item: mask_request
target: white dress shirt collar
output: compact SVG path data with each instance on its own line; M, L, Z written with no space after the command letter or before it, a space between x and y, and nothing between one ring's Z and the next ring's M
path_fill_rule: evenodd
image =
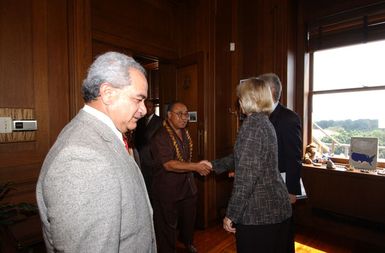
M119 140L124 144L122 134L115 126L113 122L107 115L100 111L90 106L86 105L83 105L85 106L81 109L88 113L94 116L101 121L111 128L111 130L115 133Z
M149 123L154 115L154 113L152 114L146 118L146 125Z
M272 110L273 112L276 108L279 102L275 102L274 104L273 102L273 106Z

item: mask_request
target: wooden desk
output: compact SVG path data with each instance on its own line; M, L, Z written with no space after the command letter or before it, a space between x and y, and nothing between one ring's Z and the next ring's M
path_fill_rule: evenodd
M385 223L385 176L378 175L374 173L363 173L358 170L348 171L341 169L326 169L325 166L319 167L311 165L303 164L302 178L307 195L311 206L341 214L376 222Z

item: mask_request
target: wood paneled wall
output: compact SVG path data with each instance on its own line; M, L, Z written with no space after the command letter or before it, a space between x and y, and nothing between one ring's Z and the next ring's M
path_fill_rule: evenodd
M5 0L0 2L1 12L0 32L1 36L0 85L0 107L13 108L30 108L34 110L39 128L36 134L36 142L0 144L1 156L0 174L1 180L15 181L23 191L15 201L34 201L34 186L43 159L60 131L82 106L80 95L80 85L93 56L107 50L119 50L131 55L150 56L159 60L159 91L161 103L175 98L176 71L179 60L199 56L200 95L203 99L203 123L204 157L210 160L230 153L237 133L238 120L234 113L237 107L235 88L240 78L268 71L278 72L286 83L287 55L291 39L287 23L291 13L288 0L282 6L280 1L254 0L241 1L237 0L207 0L132 1L114 0L106 2L99 0L64 1L58 0L27 0L17 1ZM233 184L226 176L218 177L211 175L203 182L205 224L216 218L220 208L225 206ZM235 52L230 51L229 42L235 42ZM25 181L29 186L25 188Z
M18 202L22 201L35 202L34 192L37 177L45 155L61 130L83 105L80 95L80 87L86 71L92 59L92 48L97 52L99 42L145 54L173 59L177 59L176 31L172 27L178 24L174 18L176 4L172 1L162 3L154 1L110 1L107 5L103 1L77 0L34 0L25 0L17 1L5 0L0 2L0 54L0 108L32 109L38 123L35 141L26 142L0 143L0 182L11 181L15 183L15 190L7 197L6 201Z
M99 41L123 48L129 48L139 54L155 56L168 59L176 59L178 46L177 35L177 29L178 23L175 17L178 5L171 1L129 1L113 0L109 1L97 0L93 0L91 5L92 11L92 35L94 40Z
M65 123L69 121L69 104L68 38L67 1L55 0L51 1L45 0L34 1L30 0L23 0L17 1L5 0L0 2L0 90L0 108L29 109L33 110L36 119L38 123L35 140L28 142L0 143L0 182L13 181L15 190L9 193L7 201L14 202L24 201L31 202L35 201L34 193L35 185L42 161L52 143Z
M239 30L238 34L241 46L241 51L240 60L242 67L240 74L241 78L245 78L269 72L274 72L280 77L283 87L281 101L294 110L295 86L295 80L293 71L295 67L294 41L296 37L294 32L293 25L295 22L295 1L285 0L260 0L258 1L240 1L239 14Z
M306 59L304 52L304 26L307 20L352 6L358 6L372 1L366 0L342 1L262 0L167 0L163 1L151 0L130 1L118 0L105 1L96 0L1 0L0 8L0 108L32 109L39 124L34 141L19 143L0 143L0 181L15 181L16 188L7 200L34 202L34 188L42 161L64 125L73 117L81 106L80 87L93 55L112 49L144 57L149 56L159 60L159 91L161 104L176 97L176 74L179 60L199 55L199 70L201 90L197 94L203 98L203 121L204 157L209 160L231 153L237 131L238 121L234 113L237 108L235 88L241 78L258 75L264 72L276 72L281 78L284 86L282 101L301 115L306 115L307 105L303 98L306 92ZM226 176L218 177L211 175L203 182L205 224L217 217L220 208L225 206L233 184ZM235 51L230 51L229 42L235 42Z
M365 5L382 2L384 1L380 0L340 0L336 1L330 0L318 1L314 1L298 0L298 6L304 10L303 18L305 21L314 20L323 17L342 12L346 10L365 6Z

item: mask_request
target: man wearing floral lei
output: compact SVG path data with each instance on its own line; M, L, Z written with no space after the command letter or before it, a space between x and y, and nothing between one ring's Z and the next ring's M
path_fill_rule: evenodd
M209 163L205 160L198 162L192 162L193 144L186 126L189 119L189 115L186 105L181 102L174 102L168 106L167 117L162 126L155 135L151 147L151 151L157 164L153 170L152 194L154 214L154 222L159 253L176 251L176 247L177 227L179 230L179 237L181 241L185 245L188 252L198 252L193 245L193 235L196 212L197 190L195 183L193 172L195 172L202 176L208 175L212 169Z

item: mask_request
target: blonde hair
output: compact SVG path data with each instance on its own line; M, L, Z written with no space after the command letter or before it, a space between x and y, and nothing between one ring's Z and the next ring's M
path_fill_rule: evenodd
M262 112L268 114L272 113L273 101L271 91L269 86L264 80L254 77L242 80L241 80L239 85L237 87L237 95L240 101L240 104L245 114L248 114L256 112Z

